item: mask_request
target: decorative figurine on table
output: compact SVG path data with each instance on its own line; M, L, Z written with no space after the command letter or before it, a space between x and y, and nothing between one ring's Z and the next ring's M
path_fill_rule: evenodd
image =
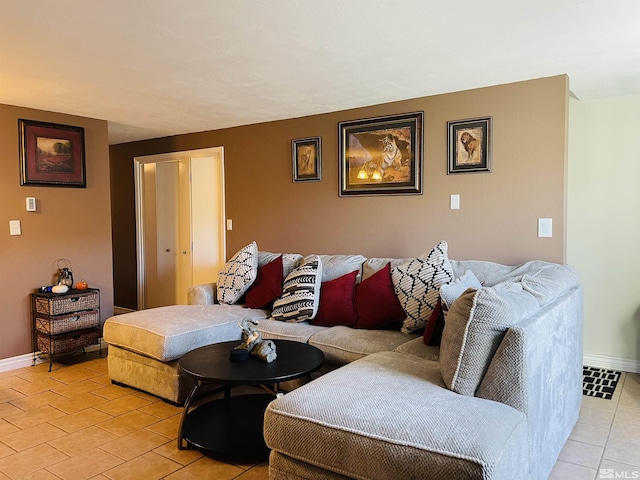
M250 319L243 319L239 325L242 331L242 336L243 342L232 350L231 355L231 360L244 360L251 354L268 363L270 363L277 358L276 347L273 341L269 340L263 340L260 332L254 327L258 325L258 321Z

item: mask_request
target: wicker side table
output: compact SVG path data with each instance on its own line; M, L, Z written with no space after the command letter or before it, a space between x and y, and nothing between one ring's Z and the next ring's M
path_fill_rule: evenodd
M68 355L91 345L99 345L101 357L100 330L100 298L98 289L77 290L73 289L63 294L37 292L32 294L32 311L33 343L34 347L33 360L34 366L38 356L49 359L49 372L51 369L54 357Z

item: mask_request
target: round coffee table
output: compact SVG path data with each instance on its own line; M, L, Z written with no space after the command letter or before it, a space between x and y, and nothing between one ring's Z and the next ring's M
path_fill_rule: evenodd
M321 350L305 343L283 340L272 340L276 346L277 357L272 363L267 363L252 355L248 360L234 362L230 361L230 351L241 342L237 340L204 346L188 352L179 360L179 369L197 380L186 400L178 436L178 449L193 447L223 456L237 458L265 458L269 451L263 439L263 418L266 407L278 394L279 383L307 376L319 369L325 360ZM212 384L223 385L225 393L224 398L211 401L191 409L191 405L200 387ZM230 395L231 387L239 385L260 386L270 387L271 394Z

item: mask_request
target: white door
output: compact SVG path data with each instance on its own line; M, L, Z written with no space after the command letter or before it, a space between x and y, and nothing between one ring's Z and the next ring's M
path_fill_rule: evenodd
M187 303L187 291L190 285L214 282L225 260L223 148L217 148L149 156L136 158L136 210L138 218L138 308L149 308L167 305Z

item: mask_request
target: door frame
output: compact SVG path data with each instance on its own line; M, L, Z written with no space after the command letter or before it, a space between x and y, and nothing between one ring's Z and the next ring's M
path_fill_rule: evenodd
M201 149L183 151L141 156L134 157L134 183L136 226L137 300L138 311L145 308L145 285L146 281L145 274L145 233L143 213L144 207L144 195L143 168L144 164L175 161L186 158L219 156L221 164L222 175L219 182L221 197L222 216L221 220L223 232L226 215L224 169L224 148L220 146ZM226 234L223 233L221 240L224 259L226 259Z

